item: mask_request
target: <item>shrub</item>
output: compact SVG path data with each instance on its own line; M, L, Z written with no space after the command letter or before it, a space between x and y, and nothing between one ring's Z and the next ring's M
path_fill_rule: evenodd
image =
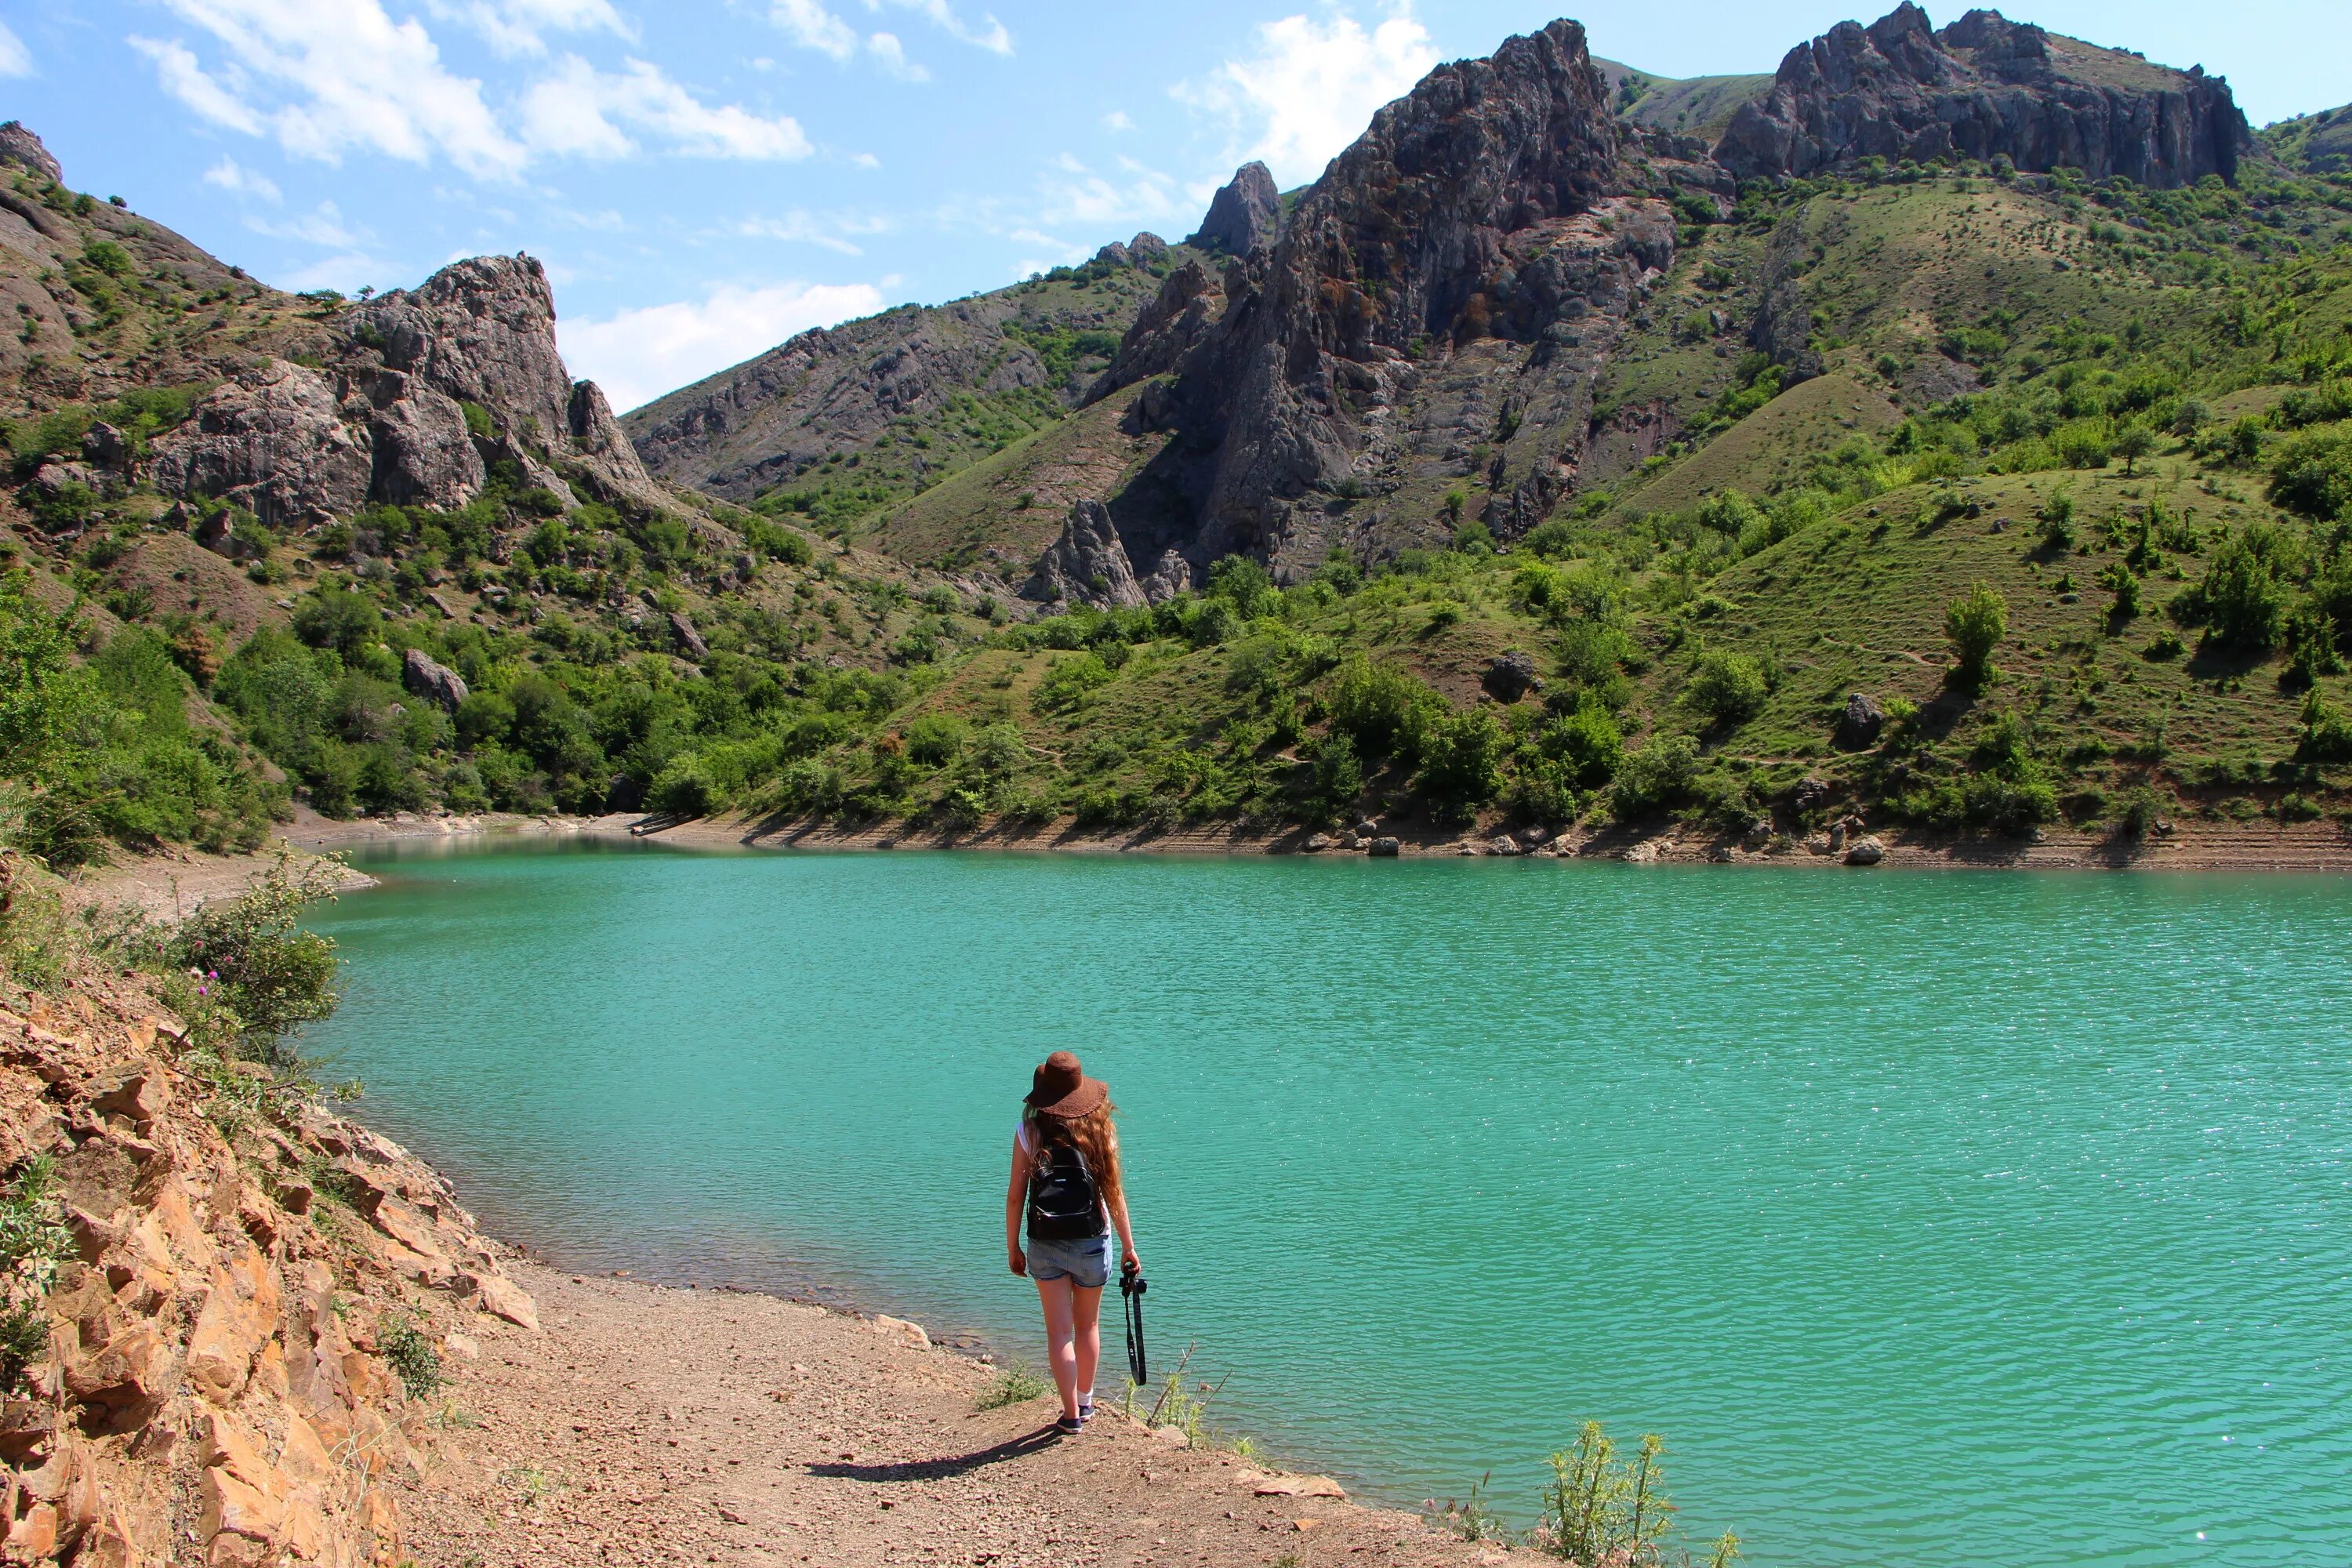
M2280 448L2270 465L2268 494L2273 505L2325 521L2352 514L2352 430L2313 431L2292 438Z
M1359 655L1341 666L1328 700L1333 731L1347 735L1360 755L1373 759L1403 753L1415 732L1421 714L1442 700L1412 673L1391 665L1371 663Z
M2250 658L2264 658L2280 643L2287 605L2285 588L2275 578L2268 554L2258 547L2259 542L2240 534L2223 546L2204 580L2177 600L2181 616L2207 627L2220 645Z
M1112 679L1112 671L1097 653L1082 652L1058 658L1034 689L1032 704L1042 713L1066 712L1077 707L1088 693Z
M276 863L247 892L230 901L205 905L175 929L163 949L166 963L195 980L213 1020L212 1032L242 1057L283 1068L298 1065L286 1038L303 1025L331 1016L340 999L335 985L339 963L332 940L299 928L297 921L309 904L330 898L341 868L331 861L312 860L299 868L283 853Z
M2007 606L2000 594L1980 582L1947 608L1946 631L1954 659L1954 679L1958 685L1972 689L1981 686L1997 672L1990 658L2007 630Z
M2306 695L2301 712L2302 730L2296 753L2297 761L2313 763L2339 763L2352 761L2352 721L2314 690Z
M1245 556L1231 555L1213 563L1210 569L1206 596L1225 601L1244 622L1270 613L1278 601L1277 592L1265 565Z
M1422 766L1417 785L1441 820L1466 820L1502 791L1501 763L1507 749L1504 734L1492 711L1483 709L1448 713L1430 723L1421 744Z
M334 587L321 587L306 595L294 611L292 624L296 637L311 647L331 649L348 659L382 637L382 616L375 604L363 595Z
M1308 743L1305 749L1301 806L1313 820L1327 822L1336 820L1351 809L1361 794L1364 781L1361 762L1349 735L1336 730Z
M405 1314L391 1314L379 1328L377 1341L380 1352L397 1375L409 1400L425 1400L439 1390L443 1379L438 1352L432 1340Z
M1594 789L1612 781L1623 763L1625 753L1621 729L1607 707L1587 693L1572 710L1549 721L1538 734L1536 747L1544 757L1561 765L1568 782L1580 790Z
M1764 668L1754 658L1711 650L1702 655L1684 694L1685 701L1717 725L1740 724L1762 710L1771 689Z
M74 1255L73 1236L65 1224L63 1206L55 1194L56 1174L51 1157L42 1153L26 1161L0 1190L0 1392L16 1392L27 1368L48 1354L52 1329L46 1299L60 1265Z
M1696 745L1688 736L1654 736L1645 747L1625 757L1615 782L1612 801L1612 812L1621 818L1634 818L1676 808L1689 802L1698 773Z
M954 761L964 746L969 728L961 720L950 715L927 714L918 718L908 724L905 731L907 753L911 761L928 766L943 766Z

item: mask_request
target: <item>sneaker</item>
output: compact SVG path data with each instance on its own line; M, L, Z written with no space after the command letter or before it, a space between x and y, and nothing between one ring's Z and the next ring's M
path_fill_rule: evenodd
M1055 1427L1058 1432L1064 1435L1077 1435L1083 1431L1084 1422L1083 1416L1064 1415L1056 1418Z
M1089 1398L1081 1401L1078 1411L1078 1419L1082 1425L1092 1418L1097 1411L1093 1399Z

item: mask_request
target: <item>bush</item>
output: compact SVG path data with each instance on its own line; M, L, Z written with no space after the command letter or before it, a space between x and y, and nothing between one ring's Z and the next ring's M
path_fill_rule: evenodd
M175 930L164 946L165 962L194 982L205 1003L213 1034L242 1057L284 1068L296 1064L286 1039L302 1025L330 1017L341 998L334 987L339 963L332 940L299 928L299 916L310 903L331 898L341 868L331 861L313 860L299 868L282 853L275 865L248 891L231 901L204 905Z
M1954 679L1958 685L1972 689L1982 686L1997 672L1990 658L2007 630L2007 606L2000 594L1980 582L1948 607L1945 627L1954 660Z
M1421 745L1423 762L1417 785L1440 820L1466 821L1479 807L1494 800L1503 786L1501 765L1507 748L1504 733L1492 712L1483 708L1440 716L1428 725Z
M1611 782L1623 763L1625 754L1621 728L1608 709L1588 693L1572 710L1549 722L1536 738L1539 754L1561 766L1567 782L1579 790L1591 790Z
M380 641L382 635L382 615L373 602L363 595L334 587L314 589L295 608L292 623L294 633L303 642L314 647L331 649L349 660L363 647Z
M918 718L908 724L905 731L906 753L911 761L927 766L940 767L953 762L964 746L969 728L961 720L950 715L929 714Z
M1677 808L1689 802L1698 775L1697 748L1689 736L1654 736L1647 745L1625 758L1612 790L1612 811L1622 819L1632 819Z
M2315 431L2292 438L2281 447L2271 462L2268 494L2273 505L2317 519L2327 520L2352 515L2352 430Z
M2178 600L2181 616L2207 627L2219 644L2249 658L2264 658L2280 643L2288 604L2285 590L2274 576L2269 556L2242 534L2221 548L2205 579Z
M1764 668L1753 658L1711 650L1702 655L1684 694L1685 701L1717 725L1738 725L1761 710L1771 689Z
M1360 795L1364 781L1361 762L1348 734L1336 731L1309 742L1304 749L1301 802L1302 811L1313 821L1327 822L1337 820L1351 809Z
M1378 758L1408 753L1422 715L1443 700L1413 674L1391 665L1374 664L1358 655L1341 666L1328 700L1332 730L1348 737L1362 757Z

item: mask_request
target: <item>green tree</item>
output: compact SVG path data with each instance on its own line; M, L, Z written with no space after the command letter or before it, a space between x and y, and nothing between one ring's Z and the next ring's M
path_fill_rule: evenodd
M2135 421L2125 425L2117 433L2110 447L2113 455L2122 457L2126 462L2127 478L2134 474L2136 462L2150 455L2157 446L2154 435L2146 426Z
M1727 726L1741 723L1761 710L1769 695L1769 684L1764 668L1753 657L1710 650L1701 656L1685 694L1686 702L1715 723Z
M1465 821L1500 793L1503 782L1501 764L1507 750L1506 738L1492 711L1483 708L1443 715L1430 724L1422 746L1423 761L1418 785L1440 818Z
M1990 658L2007 630L2007 605L2000 593L1980 582L1948 607L1945 626L1954 661L1953 677L1957 684L1970 689L1981 687L1997 673Z

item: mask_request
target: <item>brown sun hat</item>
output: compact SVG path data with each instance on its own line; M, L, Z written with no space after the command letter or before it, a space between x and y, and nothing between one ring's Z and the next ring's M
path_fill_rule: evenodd
M1033 1087L1024 1102L1043 1114L1073 1120L1088 1114L1103 1104L1108 1096L1108 1086L1100 1079L1084 1077L1078 1058L1067 1050L1056 1050L1034 1070Z

